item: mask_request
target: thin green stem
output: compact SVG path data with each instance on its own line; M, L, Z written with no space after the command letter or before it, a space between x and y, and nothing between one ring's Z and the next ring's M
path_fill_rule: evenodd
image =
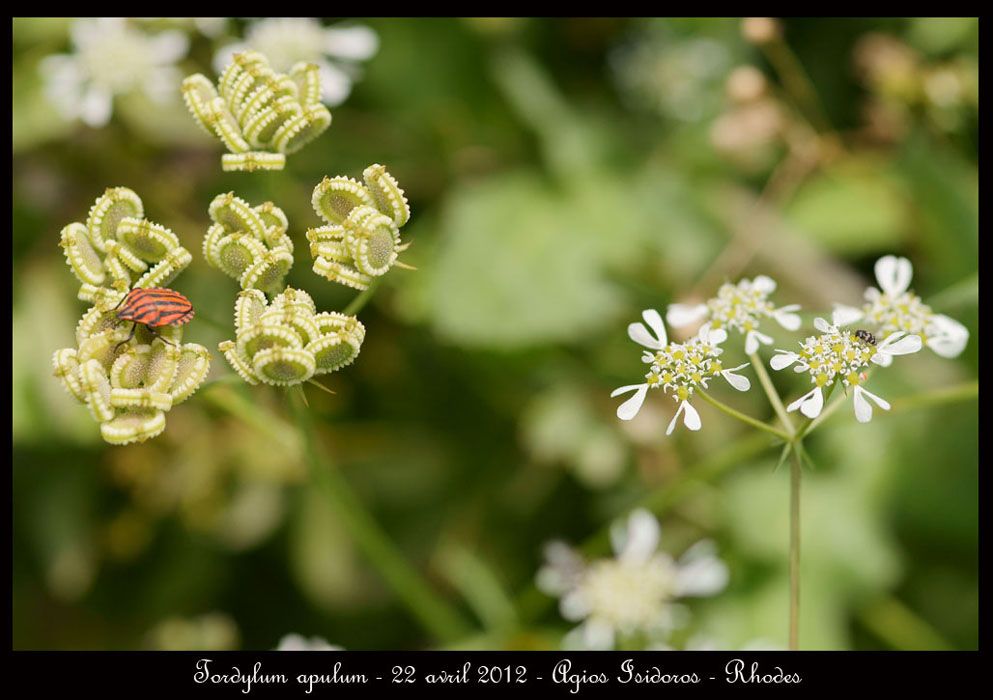
M765 368L763 363L756 353L750 353L748 356L761 384L775 411L781 421L789 434L794 434L795 430L782 401L771 380Z
M800 502L801 460L796 444L791 451L790 488L790 541L789 564L789 650L798 651L799 615L800 559Z
M891 413L914 408L933 406L942 404L968 400L978 396L978 379L949 387L929 391L894 400L891 404Z
M723 412L744 422L757 428L775 435L780 438L787 441L791 440L791 435L729 407L714 399L698 387L695 391L707 401Z
M400 600L427 631L442 642L451 642L461 637L469 630L461 615L430 587L417 570L406 560L364 507L340 471L324 461L316 441L310 414L301 404L298 396L290 399L296 421L303 434L305 451L313 477L345 524L356 543Z
M377 277L370 283L369 287L354 298L350 304L346 307L342 313L349 316L354 316L365 306L370 299L381 281L382 277Z

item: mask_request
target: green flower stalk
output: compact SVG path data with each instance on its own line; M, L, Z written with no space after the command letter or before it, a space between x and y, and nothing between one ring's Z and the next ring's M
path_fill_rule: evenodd
M94 419L101 424L101 435L108 443L120 445L144 441L161 433L165 427L165 413L194 393L209 372L210 356L206 348L194 343L181 344L182 327L165 327L158 329L161 338L155 338L145 326L139 325L132 340L117 347L128 336L128 328L120 326L111 302L101 302L89 309L83 316L76 328L77 347L57 350L53 357L54 373L73 397L87 406Z
M219 79L217 88L202 74L189 75L183 82L182 91L186 104L196 121L207 133L220 139L230 153L222 155L222 169L228 171L283 170L286 156L299 150L329 127L332 119L330 112L320 103L321 87L318 65L302 62L293 65L288 75L274 72L264 54L250 50L236 54Z
M293 262L293 242L286 233L288 226L287 218L281 209L268 202L254 208L231 193L216 196L209 208L209 215L214 222L204 238L203 249L207 263L239 281L243 290L256 289L274 295L282 289L285 277Z
M374 278L384 275L397 261L398 256L409 244L401 245L399 230L409 219L410 211L404 192L383 165L374 164L363 170L364 186L355 180L344 176L326 178L314 188L312 200L314 210L327 224L307 231L311 254L314 259L313 272L330 280L361 290L368 289Z
M240 293L235 305L236 340L220 342L219 348L233 368L247 382L254 385L261 383L279 386L289 386L305 382L315 375L334 372L353 362L359 352L365 336L365 328L355 317L335 312L318 312L312 299L305 291L288 288L268 303L262 291L251 289Z
M142 202L135 192L124 186L106 190L91 208L86 223L73 222L62 229L60 243L70 267L82 284L77 298L99 305L112 298L115 304L130 288L145 288L165 286L193 261L191 254L181 246L178 237L169 229L145 219Z

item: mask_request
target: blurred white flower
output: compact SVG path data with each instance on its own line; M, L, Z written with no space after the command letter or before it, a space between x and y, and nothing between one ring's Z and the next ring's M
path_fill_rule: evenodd
M761 321L770 317L787 330L795 331L800 327L801 319L795 312L800 309L800 305L790 305L776 309L767 297L778 287L775 281L763 274L753 280L743 279L736 285L724 283L715 297L700 305L671 304L667 310L666 319L670 326L678 328L706 319L714 329L734 329L745 336L745 353L750 354L756 352L760 344L770 345L774 339L758 331Z
M537 573L537 584L541 590L560 597L560 610L566 619L582 623L565 638L566 645L576 644L589 649L608 649L613 647L617 636L640 632L653 636L663 635L678 626L687 613L675 600L682 597L712 595L723 589L728 581L728 567L714 555L714 545L707 540L695 544L676 562L665 552L657 551L660 525L648 510L639 509L631 513L626 524L613 527L610 535L616 558L602 559L586 564L580 555L563 542L553 542L546 546L546 565Z
M182 31L167 31L156 34L149 34L131 24L125 18L86 18L75 21L70 31L74 53L49 55L40 61L39 69L45 80L44 93L67 120L80 119L91 127L101 127L109 121L113 108L113 98L139 89L159 103L178 99L181 73L173 64L187 54L189 41Z
M646 32L630 37L609 54L609 62L613 78L622 96L639 106L665 117L693 123L719 112L722 100L721 85L731 66L731 55L726 46L716 39L708 37L681 37L663 20L648 27Z
M292 633L282 637L276 650L281 651L339 651L344 650L343 647L332 645L322 638L316 636L308 638L298 634Z
M788 412L799 409L804 416L812 419L820 415L824 402L823 390L840 381L845 388L854 387L854 410L858 422L868 422L872 415L871 400L884 410L891 409L888 402L863 388L862 383L868 377L861 371L872 363L887 366L892 362L892 356L917 352L922 348L921 337L901 331L893 333L877 344L873 336L870 341L858 336L858 332L841 331L842 319L836 311L832 325L822 318L815 318L814 325L823 335L809 337L803 342L799 353L777 349L777 355L770 359L770 366L777 371L793 365L796 373L808 372L815 388L786 407Z
M687 428L695 431L701 428L700 416L690 401L696 386L707 388L707 381L719 375L738 391L746 391L751 387L748 378L733 373L749 363L725 370L718 358L724 350L717 346L728 337L723 329L712 329L708 323L703 326L696 337L684 344L668 342L666 330L659 313L651 308L643 312L643 318L655 334L653 336L641 322L629 324L628 332L630 339L656 352L644 352L642 360L651 365L644 384L618 387L611 394L611 398L635 390L636 394L618 407L616 415L623 420L631 420L639 411L649 389L663 388L665 394L672 390L672 398L679 403L676 413L668 427L666 435L672 432L680 415Z
M361 75L357 63L370 59L379 49L378 35L370 28L364 26L326 27L317 19L296 17L292 18L269 18L256 21L249 25L243 41L226 45L216 52L214 58L215 69L219 75L231 61L235 53L251 49L267 55L273 69L279 72L287 72L298 62L309 62L318 65L321 80L322 102L329 106L339 105L349 96L353 82Z
M958 356L964 349L970 333L961 323L945 315L935 314L909 288L913 271L911 262L907 259L890 255L880 258L875 265L875 273L879 288L869 287L864 294L866 302L861 309L835 304L835 315L843 325L865 320L880 335L901 331L921 336L928 347L941 356L949 358Z

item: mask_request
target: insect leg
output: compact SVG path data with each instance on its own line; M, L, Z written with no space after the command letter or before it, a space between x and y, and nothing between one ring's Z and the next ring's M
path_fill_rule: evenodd
M173 342L160 335L157 329L149 326L148 328L152 335L167 344L177 348L180 347Z
M135 322L132 326L131 332L127 338L116 345L113 352L116 353L119 347L124 344L130 341L134 336L137 325Z

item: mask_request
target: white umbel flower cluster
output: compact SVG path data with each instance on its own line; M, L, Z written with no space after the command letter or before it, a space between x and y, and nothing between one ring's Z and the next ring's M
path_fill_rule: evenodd
M901 331L921 336L925 344L940 356L950 358L958 356L964 349L970 333L961 323L945 315L937 314L908 288L914 271L908 259L890 255L880 258L875 265L875 275L880 288L870 287L865 292L866 303L860 308L835 305L835 316L843 325L863 321L880 335Z
M774 339L758 331L761 322L766 319L772 319L785 329L795 331L800 327L801 319L795 312L801 308L798 304L777 308L769 301L769 295L776 289L777 283L767 276L761 275L752 280L744 279L737 284L726 283L721 286L716 297L700 305L671 304L665 317L670 326L678 328L706 319L714 329L734 329L745 336L745 350L748 355L756 352L760 344L769 345Z
M176 99L181 76L175 63L186 55L190 42L181 31L167 31L156 34L149 34L123 18L102 17L75 20L70 32L74 49L73 53L46 56L38 66L46 81L44 90L48 98L67 120L79 119L91 127L101 127L108 123L112 114L114 97L141 90L159 103Z
M823 391L838 381L846 388L853 387L855 416L859 422L868 422L873 414L869 398L885 411L890 409L889 403L865 389L862 385L866 378L864 371L870 364L889 365L893 356L917 352L922 348L921 337L901 331L891 334L877 344L859 337L858 333L839 329L841 324L836 314L833 325L821 318L815 319L814 326L822 335L809 337L800 344L800 353L776 349L777 354L769 363L774 370L781 370L792 365L797 373L809 372L813 389L789 405L787 411L798 410L809 418L815 418L822 412L824 401Z
M660 529L656 518L647 510L639 509L631 513L627 522L612 529L611 540L616 556L587 563L571 547L561 542L552 542L546 548L546 565L538 572L537 581L539 588L552 595L560 596L560 610L566 619L582 623L565 640L566 645L594 649L613 649L617 635L643 633L651 637L662 638L676 626L685 611L675 600L684 597L713 595L724 588L728 579L728 568L714 553L714 545L707 540L694 544L678 561L658 549Z
M635 390L636 394L618 407L616 415L623 420L630 420L638 413L649 389L661 388L680 404L665 434L671 434L681 414L686 428L699 431L701 425L699 414L690 402L696 387L706 388L709 380L721 376L738 391L746 391L751 387L748 378L733 373L745 367L748 363L725 370L719 358L723 351L718 345L728 337L723 329L712 329L708 323L703 326L696 337L684 344L668 342L665 327L657 310L648 309L643 312L643 319L656 335L652 335L643 323L630 323L628 330L630 339L653 351L643 353L643 361L651 365L645 383L620 387L612 392L612 397Z

